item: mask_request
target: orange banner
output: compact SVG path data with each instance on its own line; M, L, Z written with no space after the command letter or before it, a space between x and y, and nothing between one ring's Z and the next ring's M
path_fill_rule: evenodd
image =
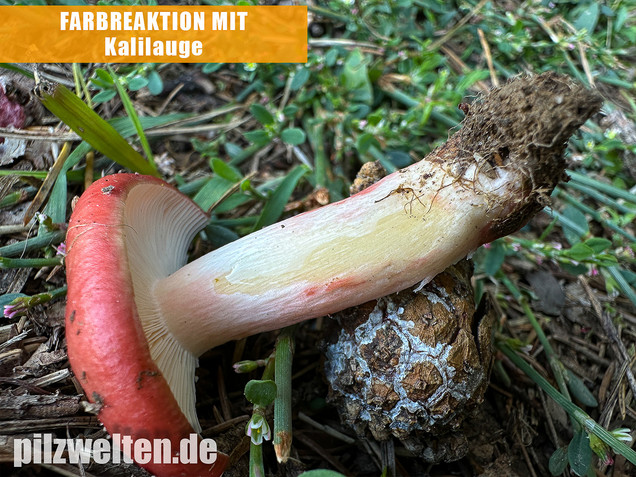
M77 7L55 6L0 6L0 62L33 63L107 62L128 63L158 62L207 63L284 63L307 62L307 6L248 6L242 7L180 6L150 6L146 7L106 6Z

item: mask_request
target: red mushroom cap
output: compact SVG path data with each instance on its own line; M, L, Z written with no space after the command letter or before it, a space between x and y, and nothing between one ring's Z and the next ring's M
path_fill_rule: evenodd
M116 433L136 439L170 439L173 459L179 455L179 442L195 432L196 418L188 420L165 378L166 370L162 371L153 359L135 302L136 295L146 293L136 282L141 280L131 268L150 269L149 275L172 273L185 262L188 243L207 221L207 214L188 198L171 186L153 177L131 174L118 174L104 177L93 184L77 203L70 221L67 237L67 259L68 300L66 314L66 333L69 357L73 371L91 401L100 405L99 418L111 435ZM227 464L227 456L218 452L215 464L159 464L151 462L142 466L158 476L197 475L221 475ZM157 243L150 237L141 237L146 220L150 229L156 226ZM134 263L135 247L147 251L140 263ZM126 204L132 202L142 210L132 212ZM193 368L190 376L178 376L177 380L192 379L194 372Z

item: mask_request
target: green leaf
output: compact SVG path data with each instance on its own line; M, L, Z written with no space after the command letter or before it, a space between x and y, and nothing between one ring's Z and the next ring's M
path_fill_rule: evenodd
M47 246L53 244L58 244L64 240L66 233L62 229L49 232L39 232L37 236L27 240L13 243L0 247L0 256L5 257L18 257L30 251L33 251Z
M101 68L97 68L95 71L95 75L105 84L109 85L113 85L114 81L111 75L105 70Z
M275 382L271 380L251 380L246 384L244 393L247 400L251 402L252 404L265 407L272 403L276 397L277 389Z
M261 124L265 126L269 125L274 124L275 120L271 113L263 106L254 102L250 107L250 112Z
M457 84L455 88L458 94L463 95L466 90L479 81L486 79L490 76L489 70L473 70L465 75Z
M370 104L372 101L372 87L368 76L367 61L359 49L355 49L350 53L345 62L342 75L344 87L348 92L352 93L352 97L355 102Z
M624 6L620 6L622 7L618 10L614 28L616 32L619 32L627 19L629 18L629 10Z
M254 227L254 231L276 222L282 213L289 199L299 180L310 170L305 165L299 165L290 172L283 180L266 203L260 216Z
M109 101L115 97L117 93L114 89L109 89L107 90L100 91L100 92L93 96L92 100L94 104L98 104Z
M98 88L103 89L109 89L113 87L113 84L108 83L98 78L95 77L90 79L90 82Z
M561 475L565 470L567 466L568 462L568 456L566 447L560 447L553 453L549 460L549 470L552 475L555 476Z
M577 30L581 30L585 29L588 34L592 34L596 27L599 17L600 10L598 2L591 2L581 13L575 21L574 26Z
M587 220L584 214L580 210L573 206L568 206L562 210L562 215L567 219L567 223L562 223L563 232L566 238L571 245L580 242L581 233L584 235L590 232Z
M588 268L587 266L583 264L579 264L575 265L567 263L561 263L561 267L568 273L575 276L582 275L586 274L588 272Z
M212 224L208 224L205 229L207 240L214 248L218 248L234 241L239 238L238 234L226 227L221 226Z
M281 134L281 138L285 143L293 145L299 145L305 142L306 138L306 134L302 129L298 128L288 128L283 130Z
M611 247L612 243L610 240L598 237L594 237L585 241L584 244L592 249L597 254L602 252L606 250Z
M594 255L594 250L590 247L583 243L577 243L571 248L563 251L563 255L577 261L582 261L586 260L590 258Z
M579 430L574 436L568 447L568 458L572 471L579 476L585 476L591 464L592 452L589 442L589 438L587 434L584 430Z
M325 63L326 66L330 68L334 66L335 65L339 55L339 53L338 49L334 47L329 50L325 55L324 59Z
M214 210L216 214L220 214L232 212L238 207L242 205L251 200L250 195L238 193L234 193L225 198L222 203L220 203L216 206ZM250 216L251 222L250 226L253 226L257 220L257 216ZM242 192L246 192L245 191L242 186L244 185L246 181L242 181L239 185ZM234 187L237 186L235 182Z
M490 248L487 251L486 255L484 259L484 271L487 275L494 276L498 272L502 265L505 259L505 247L500 240L496 240L490 244Z
M598 403L596 399L590 391L585 385L583 381L570 370L566 368L566 372L565 376L567 385L573 396L584 405L588 407L597 407Z
M220 176L215 176L205 184L194 197L193 200L201 208L206 211L213 205L233 186L233 182L226 179Z
M608 253L602 253L604 254L599 254L594 257L595 264L600 267L610 267L615 266L619 263L617 257Z
M219 158L213 158L210 162L212 168L215 173L221 177L231 182L235 183L241 181L243 177L240 172L235 168L229 165Z
M266 131L262 129L258 129L244 133L244 136L251 142L259 146L263 146L271 142L271 138L270 134Z
M131 91L137 91L144 87L148 85L148 81L147 79L139 75L134 77L127 81L128 87Z
M162 93L164 86L161 77L158 72L153 70L149 73L148 78L148 89L152 95L158 95Z
M412 159L408 153L398 150L386 150L386 156L395 167L399 169L403 168L413 163Z
M621 272L621 268L617 266L606 267L606 271L611 277L624 295L636 306L636 293L625 279L625 278ZM606 276L606 278L606 284L608 281Z
M360 155L365 155L368 151L371 146L377 147L376 148L381 150L381 146L379 142L374 136L373 134L369 133L363 133L358 136L356 142L356 148Z
M310 76L310 72L308 68L303 68L296 71L291 82L290 87L291 91L296 91L300 89L308 80Z
M298 112L299 108L297 105L292 104L285 107L282 112L285 117L290 118L292 117Z
M7 293L9 294L0 295L0 307L11 304L16 298L28 296L22 293Z

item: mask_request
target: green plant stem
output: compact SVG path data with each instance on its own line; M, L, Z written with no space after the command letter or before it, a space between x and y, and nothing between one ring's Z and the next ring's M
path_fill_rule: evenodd
M9 176L24 177L26 178L45 179L48 174L48 171L31 171L9 170L0 170L0 177ZM74 170L72 171L67 171L66 176L71 180L78 182L80 181L84 173L78 170ZM30 187L27 189L36 191L38 190Z
M4 310L4 315L8 317L20 316L25 314L29 309L37 305L47 303L59 297L64 296L67 292L67 287L65 286L53 290L31 296L20 296L14 299L9 305L5 305Z
M635 237L624 230L620 227L604 219L599 212L584 204L571 195L560 189L558 189L557 193L560 198L569 203L583 212L591 216L592 218L606 227L623 236L632 242L636 242L636 237Z
M320 16L333 19L340 21L344 23L349 23L350 19L348 16L339 14L328 9L320 6L313 5L309 5L308 10Z
M616 452L622 455L629 460L632 464L636 465L636 452L625 444L617 439L609 432L595 421L585 412L565 397L513 350L509 345L502 341L497 343L498 349L504 353L510 360L526 374L569 414L571 418L577 422L586 431L595 435Z
M56 256L57 257L45 258L20 259L0 257L0 269L29 268L31 267L38 268L56 266L62 265L63 261L62 257Z
M534 329L547 357L548 361L561 392L567 399L571 399L567 386L565 376L565 368L558 358L538 321L526 299L512 282L512 281L501 272L497 275L521 306L526 316Z
M305 129L311 146L314 152L314 169L315 183L316 187L327 187L328 179L328 172L329 162L325 151L324 136L324 129L325 123L321 121L305 121Z
M592 187L578 183L574 181L571 181L566 184L568 187L583 193L594 199L611 207L614 209L627 214L632 214L636 213L636 206L627 206L607 196L606 194L599 191Z
M38 190L30 186L25 188L8 194L0 200L0 208L11 206L33 197Z
M262 443L257 445L252 442L250 444L249 471L249 477L264 477L265 475L262 450ZM275 373L275 359L273 354L268 360L262 375L262 380L273 380ZM266 409L262 406L255 404L253 407L253 414L260 414L265 420Z
M562 214L555 210L550 207L545 207L544 211L551 216L556 218L560 223L561 225L566 226L582 238L586 236L589 233L580 227L574 222L566 217Z
M292 405L291 401L292 393L292 366L295 343L294 336L296 325L282 329L276 343L275 358L275 380L277 387L277 394L274 404L274 433L273 442L278 462L285 463L289 458L292 440Z
M0 247L0 257L14 257L19 256L24 253L45 247L49 245L62 243L66 235L66 232L61 230L52 231L38 234L37 236L23 241Z
M257 445L252 442L250 444L249 467L249 477L264 477L265 475L262 450L262 445Z
M566 172L572 180L578 183L589 186L614 197L621 198L634 204L636 204L636 195L627 191L591 178L583 174L568 170Z
M625 279L618 266L607 267L607 270L623 293L629 298L632 303L636 306L636 294L633 289Z
M76 90L76 94L79 98L83 94L86 102L89 107L93 107L91 95L87 85L81 72L81 66L77 63L73 63L73 74Z
M394 87L389 87L382 89L385 93L395 100L410 108L421 106L422 103L409 95ZM452 128L456 127L459 123L458 121L448 116L433 109L431 116L434 120L443 124L448 127Z

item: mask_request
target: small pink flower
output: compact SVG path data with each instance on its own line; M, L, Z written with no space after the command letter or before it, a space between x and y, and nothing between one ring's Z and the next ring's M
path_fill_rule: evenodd
M238 362L233 365L233 368L236 373L247 373L257 369L259 365L258 362L250 360L244 360Z
M66 258L67 252L66 244L63 242L56 247L54 247L56 251L56 255L59 255Z
M18 312L17 305L5 305L4 308L3 313L4 317L9 318L9 319L14 318L17 314Z
M491 243L485 243L487 244L483 244L483 247L486 249L490 249L491 247Z
M29 307L28 301L31 297L20 297L15 299L12 303L8 305L4 305L3 313L4 317L11 319L21 315L25 314Z
M562 244L558 242L552 242L552 247L556 250L562 250Z

